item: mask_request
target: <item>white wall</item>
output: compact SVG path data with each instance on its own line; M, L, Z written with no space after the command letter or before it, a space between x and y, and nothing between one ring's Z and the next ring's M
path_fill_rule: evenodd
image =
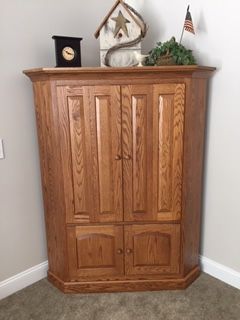
M13 0L2 3L0 14L1 43L0 48L1 75L0 80L0 138L4 139L5 144L6 160L0 160L0 281L46 260L46 249L37 142L31 83L22 73L23 69L55 65L54 46L51 35L82 36L82 61L84 66L99 66L99 45L93 35L100 22L114 2L114 0L99 1L95 0L82 1L78 0L44 0L40 1L24 0ZM238 123L240 116L238 81L239 68L238 64L240 45L238 33L238 18L240 6L237 1L222 1L192 0L190 4L197 35L185 34L183 42L193 49L201 64L217 66L218 70L212 79L210 89L205 170L204 211L202 242L202 255L234 269L240 272L240 212L238 204L240 173L239 167L240 159L240 127ZM145 52L149 51L158 40L164 41L175 35L179 39L188 1L176 1L167 2L160 0L129 0L129 3L140 9L149 26L149 32L144 43Z
M0 56L1 69L0 84L0 138L4 138L6 159L0 161L0 281L47 260L42 198L41 190L36 130L31 81L21 73L23 69L42 66L55 66L54 42L51 38L54 34L58 35L83 36L83 61L85 65L98 65L98 42L94 39L93 34L101 18L102 14L106 12L111 2L110 0L102 13L92 14L92 8L97 5L99 1L47 0L38 1L24 0L10 0L1 5L0 16L0 27L1 33Z

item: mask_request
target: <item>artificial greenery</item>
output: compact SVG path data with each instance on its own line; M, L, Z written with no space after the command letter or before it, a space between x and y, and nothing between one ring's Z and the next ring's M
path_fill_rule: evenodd
M186 49L183 45L176 42L175 38L173 37L168 41L163 43L159 42L157 43L156 47L152 49L149 53L149 57L146 58L145 63L146 66L162 65L165 64L164 62L164 58L169 57L171 58L169 63L169 58L167 63L167 61L166 60L166 64L185 65L191 65L196 64L196 61L193 55L191 50Z

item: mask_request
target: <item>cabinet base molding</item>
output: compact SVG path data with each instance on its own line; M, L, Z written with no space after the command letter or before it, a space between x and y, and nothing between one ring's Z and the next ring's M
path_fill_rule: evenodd
M198 278L200 274L200 269L197 265L192 271L188 273L186 277L178 279L144 280L109 281L75 282L65 282L60 279L52 273L48 271L48 280L63 292L66 293L92 293L115 292L120 292L143 291L147 291L170 290L183 289L187 288L190 284Z

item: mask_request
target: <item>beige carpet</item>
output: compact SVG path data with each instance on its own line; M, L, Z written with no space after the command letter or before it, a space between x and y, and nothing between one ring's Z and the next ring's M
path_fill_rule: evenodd
M0 320L131 320L155 320L159 319L168 320L240 320L240 290L235 289L203 273L189 288L183 291L167 291L135 293L87 294L65 295L55 288L45 279L9 297L0 301Z

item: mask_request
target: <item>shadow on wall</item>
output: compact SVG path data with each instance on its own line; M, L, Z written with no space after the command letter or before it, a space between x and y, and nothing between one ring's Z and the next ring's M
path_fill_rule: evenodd
M201 10L198 20L195 27L197 33L207 33L207 27L206 20L204 16L203 11Z
M213 65L217 68L217 72L222 69L222 59L220 56L218 59L219 51L217 53L216 51L215 43L211 33L211 28L209 28L209 22L206 18L205 12L201 9L200 12L195 15L194 24L195 31L196 33L195 35L191 40L188 36L183 38L183 44L187 47L193 50L194 55L196 58L199 65Z
M148 31L145 39L143 39L142 52L144 53L148 53L156 44L156 42L160 41L161 38L165 31L165 27L161 24L162 19L161 18L160 12L161 11L157 12L151 9L151 7L145 0L140 12L142 14L143 18L146 23L148 27Z
M212 101L212 78L208 83L208 87L206 101L207 109L206 107L206 111L205 138L205 142L203 156L203 173L202 180L203 178L202 189L202 210L200 233L201 233L200 238L201 239L200 246L200 255L203 255L204 239L204 234L206 219L207 210L206 205L206 193L207 189L206 187L207 175L209 163L208 164L209 152L210 130L210 125L213 121L212 116L212 106L213 108Z

